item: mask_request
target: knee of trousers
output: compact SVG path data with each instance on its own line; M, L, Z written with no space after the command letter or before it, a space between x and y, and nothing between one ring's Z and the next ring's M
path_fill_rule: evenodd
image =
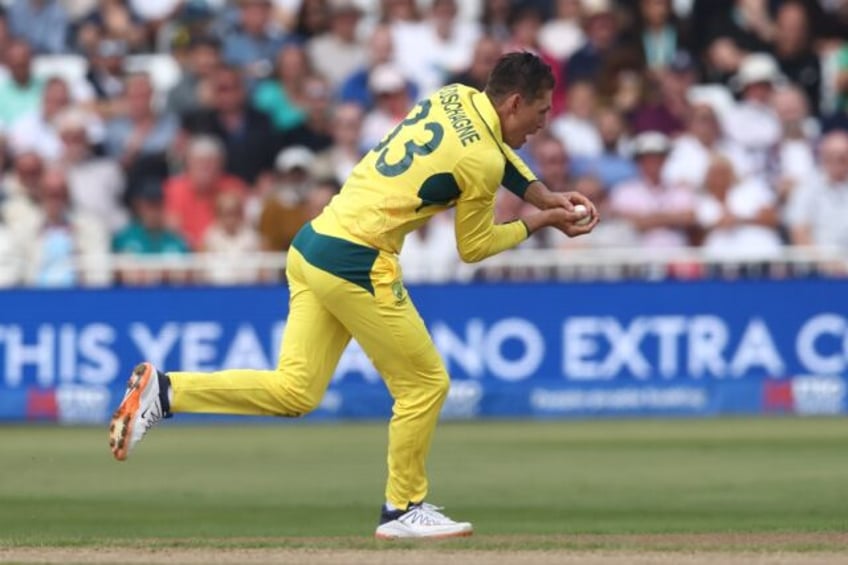
M427 377L418 381L416 389L416 396L428 398L441 403L447 396L450 388L450 381L449 377L446 373L442 372Z
M292 417L301 417L315 410L321 404L322 396L312 394L308 391L285 386L282 386L282 395L280 399L281 411L284 415Z

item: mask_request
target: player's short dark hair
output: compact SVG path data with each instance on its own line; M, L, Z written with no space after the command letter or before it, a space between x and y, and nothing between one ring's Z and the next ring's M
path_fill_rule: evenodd
M495 103L512 94L517 93L527 100L535 100L545 92L554 88L555 80L551 67L538 56L529 52L512 52L504 55L500 58L491 72L485 89L486 93Z

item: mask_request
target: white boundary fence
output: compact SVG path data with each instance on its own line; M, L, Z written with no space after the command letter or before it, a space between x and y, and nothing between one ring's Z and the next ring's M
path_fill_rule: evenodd
M785 247L779 256L766 258L735 253L733 257L715 257L698 248L655 250L636 248L512 250L474 264L462 264L455 258L452 281L459 282L505 280L591 280L610 281L631 279L642 280L714 278L728 279L747 278L788 278L809 276L848 277L848 252L835 248L807 247ZM147 285L167 281L177 284L202 283L227 284L228 276L270 283L282 281L287 254L263 252L234 257L206 253L148 256L112 255L79 257L74 265L67 266L77 271L79 284L87 286L107 286L120 281L145 280ZM22 273L17 279L8 276L4 286L32 286L25 282L27 267L25 257L15 265L7 264L9 271ZM434 282L423 278L407 276L407 282ZM247 277L235 276L243 273L253 273ZM427 274L428 268L415 270Z

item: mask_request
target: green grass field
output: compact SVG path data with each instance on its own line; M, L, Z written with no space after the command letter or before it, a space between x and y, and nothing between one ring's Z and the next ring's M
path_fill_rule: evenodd
M512 539L510 548L568 547L569 535L582 536L589 546L605 547L604 536L640 534L785 532L845 532L848 528L848 421L837 419L728 419L651 421L449 423L440 426L431 458L431 501L445 505L448 515L475 523L476 535L471 540L451 543L492 550ZM0 427L0 548L32 546L105 546L155 539L159 543L218 546L298 545L298 537L329 547L373 548L372 534L384 490L386 429L383 424L190 426L165 424L154 429L126 463L112 461L104 428ZM820 549L848 548L825 544Z

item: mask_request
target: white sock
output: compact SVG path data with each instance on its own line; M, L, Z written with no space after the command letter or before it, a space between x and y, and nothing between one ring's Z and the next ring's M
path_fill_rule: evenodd
M399 510L390 502L386 501L385 504L385 506L386 510L390 512Z

